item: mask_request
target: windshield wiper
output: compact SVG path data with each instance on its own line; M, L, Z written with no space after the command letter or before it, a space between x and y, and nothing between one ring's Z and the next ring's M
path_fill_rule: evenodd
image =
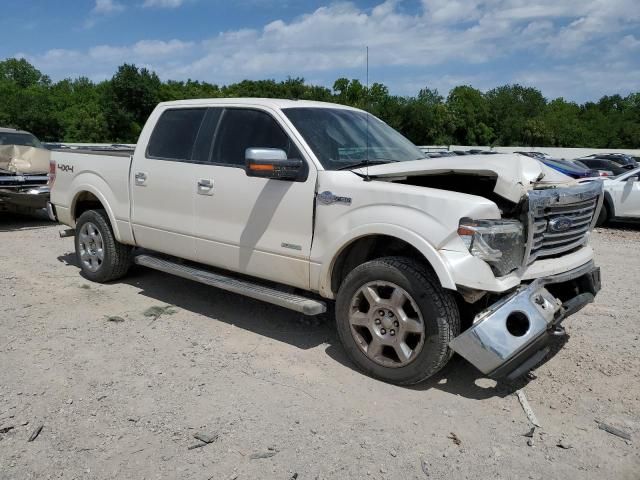
M339 168L336 170L343 170L359 168L364 167L371 165L377 165L390 163L399 161L397 160L366 160L355 163L347 165Z

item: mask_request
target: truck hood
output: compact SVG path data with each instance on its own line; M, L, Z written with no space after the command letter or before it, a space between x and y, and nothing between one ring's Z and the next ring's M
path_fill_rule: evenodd
M27 146L13 145L0 145L0 173L14 173L31 174L40 173L45 174L49 172L50 151L45 149Z
M376 165L354 170L356 173L376 178L388 178L452 174L475 175L494 178L496 182L494 192L501 197L516 203L531 189L560 186L567 186L577 183L573 179L547 166L535 159L519 154L497 154L495 155L479 155L425 159Z

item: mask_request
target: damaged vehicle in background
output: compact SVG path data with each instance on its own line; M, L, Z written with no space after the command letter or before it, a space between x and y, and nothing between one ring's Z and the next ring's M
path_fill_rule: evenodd
M489 377L514 379L541 363L565 333L560 323L593 300L600 288L600 270L595 265L589 239L602 202L602 181L578 182L525 155L507 154L430 158L388 125L362 110L320 102L252 98L186 100L159 104L150 116L133 151L105 153L70 151L52 152L52 193L49 215L70 227L63 236L74 236L77 259L84 277L100 283L122 278L134 263L311 315L326 312L328 302L335 302L335 323L341 343L352 361L368 374L388 382L406 385L423 381L442 369L456 351Z
M49 199L49 191L48 180L50 157L50 152L43 148L39 140L31 133L20 130L8 128L0 128L0 211L7 211L17 213L32 213L37 210L45 208Z

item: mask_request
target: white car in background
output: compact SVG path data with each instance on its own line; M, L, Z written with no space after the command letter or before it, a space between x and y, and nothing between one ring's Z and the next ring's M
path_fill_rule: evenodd
M601 211L597 223L598 227L611 220L622 221L640 221L640 168L636 168L626 173L610 178L603 179L605 197Z

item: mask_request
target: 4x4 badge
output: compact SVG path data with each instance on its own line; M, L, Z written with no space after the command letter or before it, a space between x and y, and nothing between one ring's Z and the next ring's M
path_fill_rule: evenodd
M344 197L335 195L329 191L325 191L318 194L317 199L319 203L324 205L328 205L336 203L342 203L347 205L351 205L352 199L349 197Z

